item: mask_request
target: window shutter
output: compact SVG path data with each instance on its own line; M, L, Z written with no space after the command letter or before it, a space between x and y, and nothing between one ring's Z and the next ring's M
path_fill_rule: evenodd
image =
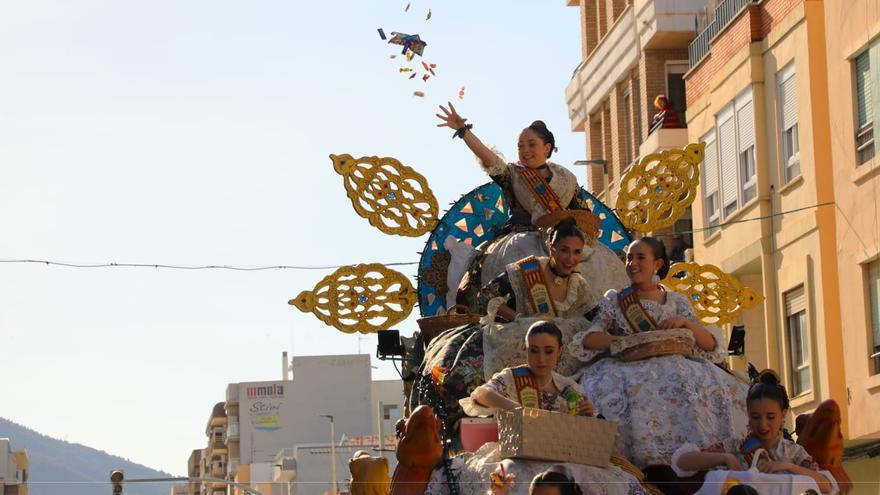
M703 167L703 180L705 195L707 197L718 190L718 166L716 140L714 133L704 139L705 143L705 149Z
M870 264L869 275L869 291L872 317L873 343L874 347L880 346L880 261L876 261Z
M754 146L755 140L754 113L752 101L749 101L737 111L737 122L739 138L739 145L738 152L746 151L750 146Z
M804 287L802 286L790 291L785 294L785 312L786 316L791 316L801 311L805 311L807 306L806 301L806 297Z
M781 118L782 130L785 130L793 126L797 121L797 108L796 85L795 75L793 74L781 82L779 88L779 95L781 111Z
M737 201L738 193L737 168L737 155L735 135L735 122L732 116L718 126L718 135L720 155L721 188L722 210L728 205Z
M870 62L869 51L865 51L855 59L856 110L858 129L873 121L872 100L872 89L870 73Z

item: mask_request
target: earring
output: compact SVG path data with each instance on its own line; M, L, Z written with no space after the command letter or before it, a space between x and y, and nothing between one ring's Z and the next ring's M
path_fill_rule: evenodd
M659 284L661 279L660 278L658 275L657 271L655 270L651 278L652 284L656 285Z

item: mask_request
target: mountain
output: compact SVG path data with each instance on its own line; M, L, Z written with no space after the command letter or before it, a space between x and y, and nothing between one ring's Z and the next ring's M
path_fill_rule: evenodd
M112 469L123 469L126 479L141 478L171 477L171 475L83 445L52 438L0 417L0 437L9 438L14 450L27 450L29 461L28 491L30 495L111 495L112 490L108 480ZM171 492L170 483L150 483L124 486L124 495L167 495Z

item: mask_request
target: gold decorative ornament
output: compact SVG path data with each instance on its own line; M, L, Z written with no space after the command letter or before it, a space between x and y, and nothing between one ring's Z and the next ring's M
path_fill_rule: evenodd
M449 289L447 279L448 268L451 261L451 254L447 251L437 251L431 255L431 265L428 269L421 271L420 278L426 283L434 287L438 296L445 297Z
M417 300L417 293L405 274L386 268L383 264L371 263L342 267L318 282L312 291L304 291L288 302L304 312L312 312L325 323L345 333L372 333L386 329L403 320L410 314Z
M626 228L642 232L648 232L672 226L684 213L686 209L695 200L700 176L699 165L703 160L705 144L687 144L684 150L672 149L645 156L621 178L620 189L616 203L616 210L620 220Z
M424 176L392 157L362 157L355 160L350 154L334 155L330 154L334 169L343 176L346 192L354 208L359 215L367 219L369 223L386 234L417 237L431 231L437 223L439 210L438 203Z
M737 318L743 309L748 309L754 307L763 301L764 297L754 289L744 286L733 276L724 272L718 266L679 262L672 265L666 277L662 282L664 286L687 297L693 306L695 314L703 323L715 325L722 325L730 322ZM673 277L678 274L679 278Z

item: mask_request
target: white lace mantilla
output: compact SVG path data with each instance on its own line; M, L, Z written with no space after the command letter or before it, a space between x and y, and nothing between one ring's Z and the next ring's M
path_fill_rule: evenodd
M490 165L481 164L485 172L491 176L500 176L509 175L513 191L521 206L530 213L533 222L549 212L541 205L516 171L515 165L506 163L501 157L496 155L496 161ZM548 161L547 164L553 175L548 183L559 198L562 205L567 206L574 197L579 188L576 177L573 173L563 166Z

